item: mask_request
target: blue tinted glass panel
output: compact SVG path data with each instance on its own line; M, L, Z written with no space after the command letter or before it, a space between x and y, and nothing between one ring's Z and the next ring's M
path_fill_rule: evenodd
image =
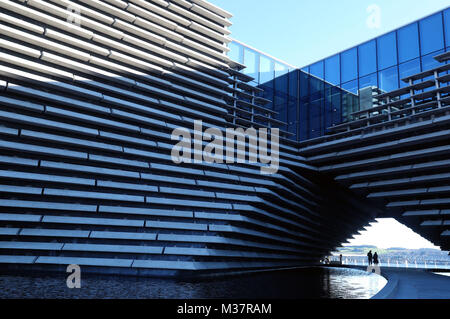
M319 62L314 64L310 66L310 74L311 74L321 79L324 79L324 62L322 61Z
M377 72L359 79L359 90L358 92L360 109L366 109L370 108L374 106L374 100L373 95L377 95L378 90Z
M445 39L446 47L450 47L450 8L444 11L444 17L445 29L444 27L445 35Z
M277 92L281 92L285 94L288 94L289 90L289 73L285 73L287 74L281 75L275 78L275 88Z
M322 115L323 99L316 99L311 101L310 105L309 116L309 122L310 128L309 137L312 138L318 137L322 135L323 128L322 121Z
M342 84L342 90L347 92L347 91L356 95L357 95L358 90L359 88L358 84L358 80L354 80L356 81L353 81Z
M325 83L325 105L324 109L325 125L325 130L330 127L332 126L332 118L333 114L332 111L331 94L331 90L333 86L329 84Z
M422 71L424 71L432 69L441 65L441 63L437 62L434 58L436 55L444 52L444 50L441 50L437 52L434 52L428 55L421 58L422 66ZM423 77L422 81L430 80L435 78L433 76L429 76L424 78ZM426 91L435 89L435 87L430 87L425 89L422 91Z
M341 123L341 89L337 87L326 84L325 91L325 132L331 127L337 125Z
M380 72L379 73L379 87L382 91L387 92L394 91L392 90L398 89L399 85L398 80L399 82L398 75L398 69L397 67L393 67Z
M359 81L355 80L342 85L342 93L341 98L342 96L341 105L342 117L343 121L348 121L350 118L350 114L359 110L359 105L358 86L358 82Z
M264 106L265 108L274 110L274 106L273 101L275 100L274 97L273 80L268 82L267 82L262 86L261 87L264 91L261 96L266 99L272 101Z
M423 55L439 50L444 48L444 42L442 19L442 15L443 14L439 13L422 20L419 22L420 26L421 53Z
M259 65L259 56L253 51L245 48L244 53L244 65L247 67L242 71L246 74L254 78L258 81Z
M421 58L422 66L422 71L426 71L434 68L442 64L440 63L434 59L435 56L439 54L444 52L444 50L439 50L441 51L431 53L431 54L424 56ZM431 76L423 79L426 80L434 77Z
M289 93L290 97L293 97L298 98L298 78L299 72L298 70L294 70L289 72Z
M308 122L309 116L308 114L309 110L309 83L308 74L302 71L299 71L300 92L299 113L299 139L304 140L308 138L309 134L309 126Z
M309 103L308 101L304 101L300 103L299 114L299 138L300 140L304 140L308 139L309 135L309 125L308 121L309 117L308 112L309 114Z
M278 120L287 123L287 105L285 104L281 105L277 105L279 106L274 109L279 114L274 117ZM278 124L276 124L277 127L282 130L287 130L287 129L286 125Z
M336 55L332 57L325 60L325 80L329 83L333 84L334 85L339 85L340 83L340 64L339 55Z
M274 110L280 113L276 117L279 121L287 122L287 114L288 92L289 75L287 72L287 68L279 64L275 64L275 70L276 76L274 82L275 82L274 101ZM279 128L284 129L283 126Z
M297 99L290 98L289 100L288 107L288 131L294 134L296 134L291 138L295 140L297 139L297 122L298 124L297 115Z
M260 56L260 75L259 84L263 84L274 79L274 61L264 56Z
M243 63L243 47L239 45L234 42L231 42L229 45L230 52L229 50L228 55L230 58L232 60L239 63Z
M324 88L324 81L313 76L310 76L310 84L309 82L310 88L310 95L313 96L317 94L322 94L322 92Z
M274 111L278 112L278 114L274 117L278 120L283 122L287 122L287 101L286 96L278 94L275 95L275 100ZM281 129L284 129L283 126L280 126Z
M278 63L275 63L275 78L279 77L280 76L284 75L288 73L288 67L286 65Z
M307 100L309 96L309 75L306 73L302 71L299 72L300 82L300 92L299 92L301 100Z
M359 63L359 76L364 76L368 74L373 73L377 71L376 54L376 43L374 40L367 43L360 45L358 49Z
M333 114L332 117L332 125L337 125L342 123L341 116L341 89L334 86L331 90L331 106Z
M420 61L420 59L416 59L399 65L400 85L402 87L408 86L408 84L401 80L404 79L404 78L421 72Z
M325 131L327 132L330 127L337 125L341 123L341 89L335 86L330 85L325 83L325 112L324 117L325 115Z
M373 73L373 74L363 77L359 79L359 88L362 89L369 87L378 87L377 73Z
M354 48L349 50L342 53L341 54L341 74L342 82L346 82L357 78L357 50L358 49Z
M381 37L377 39L378 43L377 42L378 50L378 69L381 70L393 66L397 64L397 54L396 33L392 32L388 34Z
M398 47L399 63L405 62L413 59L419 57L419 45L418 24L414 23L398 30Z

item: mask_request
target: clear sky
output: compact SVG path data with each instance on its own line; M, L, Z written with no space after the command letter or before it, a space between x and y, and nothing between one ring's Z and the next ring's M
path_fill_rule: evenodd
M396 221L395 219L389 218L384 219L378 219L376 223L372 223L371 226L367 227L365 231L360 231L361 235L357 235L346 244L343 246L354 245L373 245L379 248L386 248L399 247L412 249L427 248L431 248L440 249L430 242L414 232L409 228Z
M301 0L208 0L214 4L225 9L233 14L231 31L232 37L248 45L295 66L302 67L339 52L416 20L449 6L450 0Z

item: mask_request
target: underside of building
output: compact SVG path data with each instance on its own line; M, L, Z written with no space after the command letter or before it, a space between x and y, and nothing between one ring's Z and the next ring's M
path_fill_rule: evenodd
M380 105L352 113L352 120L333 127L332 134L298 143L289 139L290 132L280 130L280 166L277 174L261 175L261 163L209 163L175 164L170 154L176 142L172 138L173 129L184 128L194 133L194 121L202 121L203 128L217 128L225 134L227 128L254 128L272 131L281 124L260 94L261 88L249 84L251 78L241 72L244 66L227 58L231 14L203 0L129 0L79 0L0 0L0 268L14 271L64 271L69 264L78 264L86 271L113 274L177 276L187 273L224 272L294 267L315 264L378 217L393 217L443 249L450 250L450 210L449 83L450 55L444 53L437 57L442 66L405 79L408 87L377 95Z

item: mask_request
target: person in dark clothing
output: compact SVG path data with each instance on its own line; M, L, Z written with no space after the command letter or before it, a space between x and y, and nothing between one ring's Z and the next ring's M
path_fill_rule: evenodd
M373 262L376 266L377 265L379 264L378 255L376 251L373 256Z
M372 257L373 259L372 255L372 251L370 250L367 255L368 259L368 264L371 265L372 265Z

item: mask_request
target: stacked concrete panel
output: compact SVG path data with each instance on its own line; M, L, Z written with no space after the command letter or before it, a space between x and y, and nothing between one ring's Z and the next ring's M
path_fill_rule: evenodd
M182 271L221 271L289 267L314 263L377 215L344 190L340 190L329 180L323 188L317 186L325 179L299 155L297 146L282 137L289 133L281 132L280 169L275 175L262 175L258 164L174 164L170 155L174 144L170 134L177 126L193 131L193 120L202 120L204 128L217 127L224 132L226 128L251 127L271 129L279 124L263 106L267 101L257 97L258 89L248 84L250 79L240 72L241 67L226 57L230 14L202 0L146 1L0 0L0 262L4 268L19 270L64 270L68 264L77 264L92 272L144 275L175 275Z
M260 97L261 89L251 86L251 78L241 72L244 66L227 59L230 13L202 0L129 0L80 0L0 0L0 266L13 271L28 270L65 271L67 264L78 264L86 271L117 274L146 275L172 275L291 267L314 264L378 216L394 216L445 249L449 244L448 193L448 87L448 64L408 79L408 88L379 95L382 105L353 114L356 120L334 128L337 134L299 144L288 141L289 133L280 131L280 168L276 174L261 175L261 163L174 163L170 154L176 142L171 137L174 128L185 128L194 136L194 120L201 120L204 128L215 128L224 134L227 128L260 128L270 131L283 124L275 119L277 113L264 107L269 101ZM242 142L233 140L232 144L237 148ZM448 54L437 58L445 63ZM431 75L433 80L417 81Z

